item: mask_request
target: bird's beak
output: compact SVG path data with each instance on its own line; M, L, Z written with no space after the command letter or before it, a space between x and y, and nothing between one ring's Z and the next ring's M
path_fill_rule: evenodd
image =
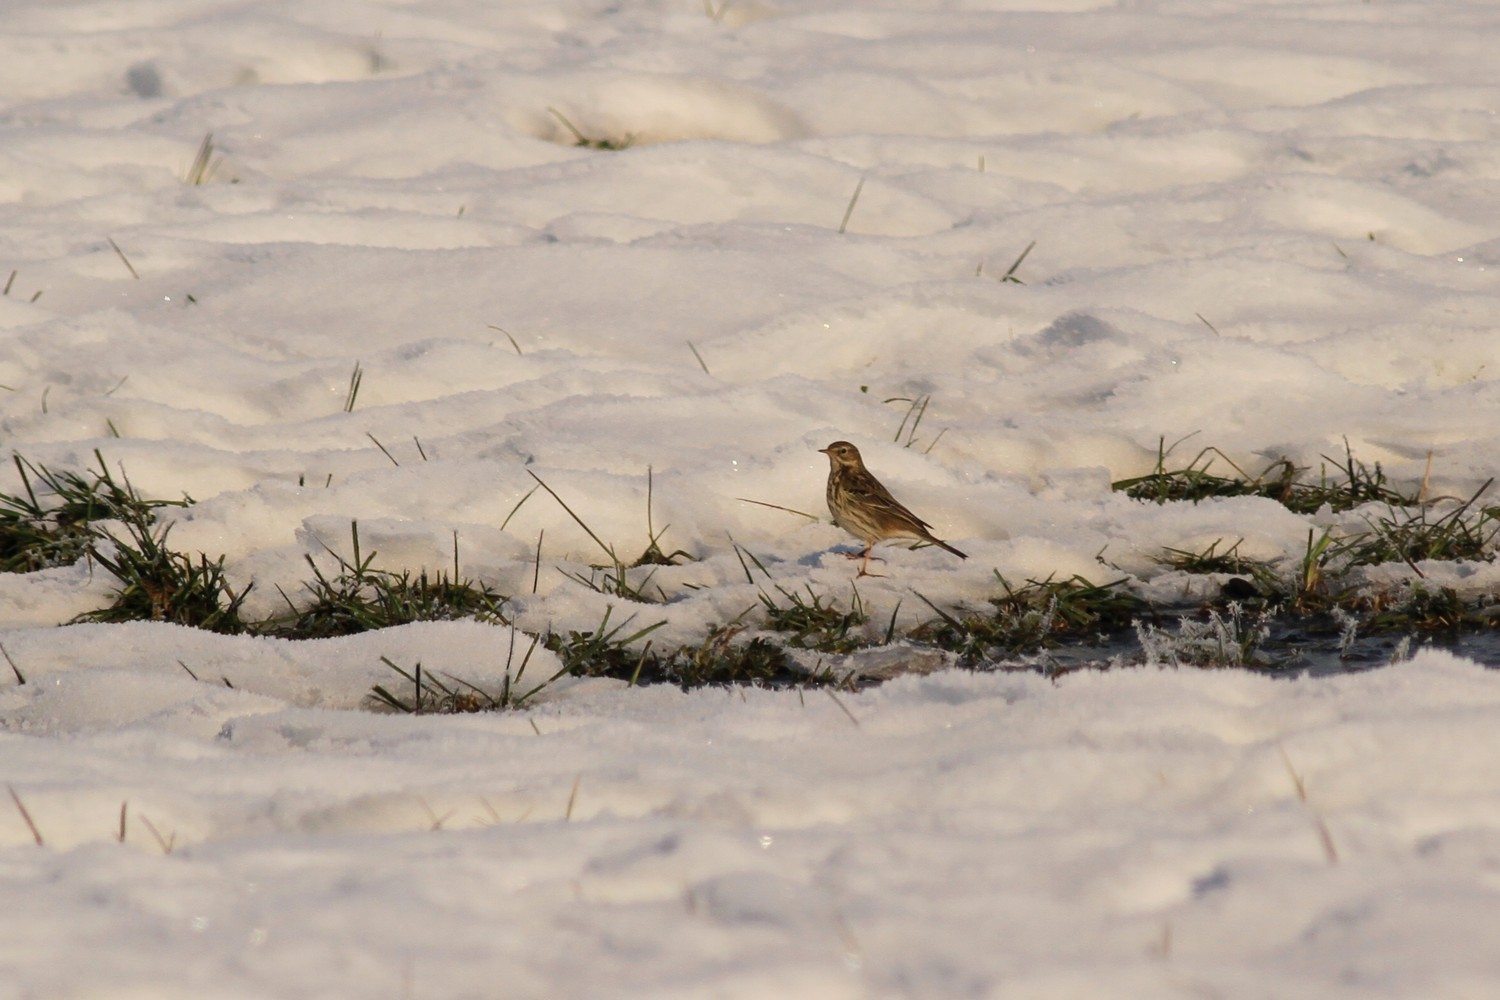
M818 449L819 453L825 454L825 455L830 453L830 449L825 448L823 449Z

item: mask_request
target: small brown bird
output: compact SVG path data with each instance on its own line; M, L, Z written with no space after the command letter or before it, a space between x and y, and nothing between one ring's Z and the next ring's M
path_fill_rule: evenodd
M869 575L867 567L873 545L892 538L911 538L934 544L964 559L966 554L931 534L929 525L892 497L888 490L867 470L857 447L846 441L836 441L819 451L829 456L831 466L826 491L826 499L835 524L859 538L866 544L859 576Z

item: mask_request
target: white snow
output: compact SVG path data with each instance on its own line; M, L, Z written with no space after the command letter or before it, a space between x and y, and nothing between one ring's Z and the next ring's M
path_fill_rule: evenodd
M980 604L1004 578L1133 575L1147 592L1180 591L1159 551L1238 540L1249 558L1296 560L1323 518L1250 498L1158 507L1110 493L1109 481L1150 470L1160 441L1221 448L1253 472L1283 456L1312 469L1345 451L1408 484L1468 497L1494 474L1500 439L1495 283L1500 257L1500 15L1491 3L1005 0L888 5L791 0L598 2L35 0L7 5L0 41L0 282L0 423L5 451L54 470L91 467L96 448L145 495L198 501L166 512L174 546L219 556L262 616L352 536L391 570L452 567L509 595L520 627L590 630L611 610L682 644L757 603L734 544L756 555L777 584L847 601L853 572L840 531L741 498L822 514L827 442L853 440L888 487L972 558L886 546L881 576L857 583L875 632L924 619L922 601ZM108 600L111 580L83 564L0 578L0 643L27 681L0 680L0 906L0 1000L53 997L1488 997L1500 991L1492 929L1500 888L1500 679L1480 664L1433 650L1371 673L1284 681L1231 670L906 674L860 693L644 688L562 681L528 712L414 718L368 711L370 685L394 679L381 657L493 686L530 639L479 622L431 623L309 643L225 636L158 623L58 626ZM576 583L600 548L529 473L539 476L626 559L648 546L647 472L660 545L697 561L656 571L671 604L626 606ZM1493 565L1425 567L1468 595L1500 587ZM206 133L218 152L206 184L183 182ZM914 400L928 396L922 424L893 441ZM580 149L557 113L586 135L627 149ZM540 649L527 671L550 676L558 661ZM356 362L365 373L352 413L344 409Z

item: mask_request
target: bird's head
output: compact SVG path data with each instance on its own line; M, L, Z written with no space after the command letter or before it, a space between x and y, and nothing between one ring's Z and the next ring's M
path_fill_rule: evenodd
M856 446L846 441L836 441L818 451L829 456L832 466L837 467L859 467L862 463L861 456Z

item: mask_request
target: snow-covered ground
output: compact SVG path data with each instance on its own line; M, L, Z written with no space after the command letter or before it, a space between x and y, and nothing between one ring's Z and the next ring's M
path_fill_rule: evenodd
M521 628L585 629L633 613L665 647L740 615L767 583L850 599L849 536L763 503L822 514L827 442L853 440L888 487L971 557L891 546L859 591L875 630L924 618L922 601L980 604L1004 578L1123 575L1165 600L1183 585L1154 561L1162 550L1238 540L1249 558L1297 559L1321 519L1254 498L1155 507L1109 492L1109 481L1149 470L1161 439L1220 448L1254 471L1282 455L1311 468L1345 449L1399 481L1467 497L1495 473L1499 451L1500 9L1488 2L773 2L554 3L32 0L5 6L0 60L0 446L48 469L85 469L97 449L145 495L198 501L166 513L175 546L225 560L253 615L269 615L351 531L391 570L452 566L508 595ZM361 709L387 658L486 685L504 676L514 633L477 622L429 623L315 643L224 636L163 624L56 626L109 600L110 578L82 564L0 578L0 644L28 682L0 681L0 1000L61 997L1485 997L1500 994L1500 676L1438 651L1371 673L1287 682L1230 670L910 674L859 693L560 686L530 712L411 718ZM659 540L695 558L656 573L670 603L628 607L575 581L600 550L533 473L627 559ZM1500 587L1500 568L1425 564L1427 579L1475 593ZM204 184L184 182L208 133L216 152ZM737 545L763 562L771 580L748 583ZM569 126L628 149L579 148Z

